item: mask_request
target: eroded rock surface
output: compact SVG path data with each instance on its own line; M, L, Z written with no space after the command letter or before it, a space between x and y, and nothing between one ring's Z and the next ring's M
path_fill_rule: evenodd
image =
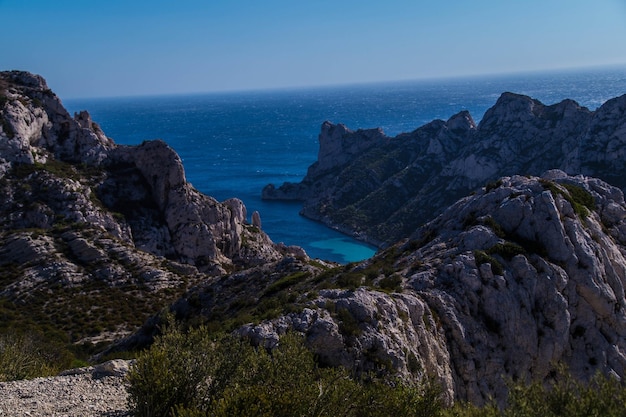
M506 395L506 381L550 380L557 364L565 364L577 378L588 379L598 372L623 378L626 371L626 302L624 294L626 279L626 253L623 243L626 236L626 208L622 191L598 179L580 176L574 177L553 169L540 178L519 176L504 177L489 187L457 202L405 241L346 271L337 274L337 282L346 282L346 277L357 283L354 290L327 289L321 291L307 309L256 325L244 327L241 332L257 339L258 343L276 343L280 334L291 328L305 333L309 344L321 357L333 363L370 371L386 364L407 375L430 375L439 379L450 397L482 404L491 396L502 402ZM383 292L378 288L392 278L398 284L392 292Z
M260 228L260 215L253 226L249 223L245 206L238 198L220 202L195 190L186 180L181 159L165 142L158 140L147 141L137 146L119 146L106 136L85 110L71 117L42 77L25 72L0 72L0 195L0 295L20 308L30 303L30 311L44 309L42 314L52 320L55 327L71 326L77 313L70 308L79 296L107 298L103 291L112 288L120 293L120 309L128 308L120 322L107 324L109 337L113 337L129 333L128 318L135 326L165 303L194 283L211 276L279 260L287 254L307 257L303 250L274 244ZM99 339L102 331L90 329L86 325L74 336L82 340ZM96 303L91 320L104 319L100 307L113 318L117 313ZM140 310L139 315L131 311L132 307Z
M366 241L384 247L409 236L415 229L433 218L457 199L502 176L521 175L539 175L550 169L560 169L572 175L581 174L600 178L623 190L626 185L626 95L608 101L595 111L591 111L570 100L548 106L529 97L505 92L477 126L468 111L463 111L446 121L436 120L413 131L390 138L378 130L351 130L344 126L324 122L319 137L320 148L317 160L300 183L286 183L278 187L270 184L262 191L265 199L290 199L304 201L302 214Z

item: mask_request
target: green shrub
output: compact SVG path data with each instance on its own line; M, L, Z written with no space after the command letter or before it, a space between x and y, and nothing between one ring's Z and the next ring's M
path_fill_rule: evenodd
M583 188L577 185L567 183L559 184L546 180L542 180L540 181L544 188L549 190L555 198L558 195L560 195L571 204L575 213L580 217L585 219L588 215L590 210L595 210L595 201L592 195ZM562 186L567 192L563 192Z
M575 380L566 372L560 371L556 378L556 382L547 386L539 382L535 382L528 384L521 383L510 385L508 401L504 408L500 408L492 402L482 407L466 404L457 404L445 412L444 416L467 417L493 417L497 416L508 417L583 417L593 416L612 417L624 416L626 408L626 387L615 378L596 375L588 384Z
M495 219L494 220L491 216L487 216L482 223L486 226L492 229L493 231L498 237L502 238L506 237L506 234L499 223L497 223Z
M29 379L37 377L53 375L59 371L61 367L61 362L66 361L65 355L53 346L42 342L41 338L31 334L20 334L12 332L0 336L0 381L8 381L24 379Z
M277 280L267 287L265 291L265 295L269 295L274 294L303 280L310 276L310 273L306 271L300 271L281 278Z
M502 264L497 260L483 251L479 250L475 250L474 253L475 262L478 268L481 264L489 263L491 266L491 270L494 275L503 275L504 270Z
M346 336L357 336L361 334L363 330L359 327L359 323L349 310L345 307L337 308L336 315L340 322L339 325L339 329L342 334Z
M501 179L498 179L498 180L490 182L487 183L485 187L485 191L488 192L492 190L492 189L496 189L500 187L503 183Z
M336 280L337 287L346 289L353 290L361 286L363 282L364 277L362 273L358 272L350 271L352 272L345 272L338 276Z
M170 416L174 407L182 404L193 406L213 387L219 382L213 381L212 385L204 384L208 376L205 370L215 368L211 362L215 362L218 355L214 347L214 342L202 329L185 334L170 319L166 325L162 335L156 339L150 350L139 355L136 363L131 369L128 375L129 384L129 406L136 416L154 417L159 416Z
M129 404L135 416L165 416L188 417L213 416L383 416L391 415L414 416L437 416L441 410L440 390L431 382L413 385L398 382L388 383L377 379L355 380L344 368L319 368L313 355L304 345L301 337L291 334L282 336L278 347L270 351L254 346L233 336L210 336L206 329L200 328L184 333L170 323L162 335L158 338L150 350L142 353L129 374Z
M560 185L566 188L570 196L568 200L572 205L575 211L580 217L584 218L589 215L589 210L595 210L595 201L592 195L587 191L583 188L573 184L565 183Z
M15 134L15 133L12 126L9 122L9 121L3 118L2 119L2 129L5 135L10 139L14 138Z
M506 241L508 242L498 243L490 248L488 249L487 253L492 255L495 254L502 256L504 259L511 260L515 256L521 254L526 254L525 249L519 245L515 243Z
M402 277L398 274L393 274L388 276L387 276L379 281L380 288L386 291L401 292L402 290L402 281L403 283Z

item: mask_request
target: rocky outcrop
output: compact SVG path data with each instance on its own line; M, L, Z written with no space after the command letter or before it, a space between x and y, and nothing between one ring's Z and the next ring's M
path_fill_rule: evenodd
M623 156L626 151L626 95L610 100L595 111L591 111L570 100L547 106L527 96L504 93L476 127L469 112L463 111L446 121L436 120L411 132L392 138L386 136L379 130L364 130L352 131L343 126L325 122L319 136L320 148L317 161L309 169L304 179L299 184L287 183L280 186L269 185L262 191L265 199L295 199L304 201L302 214L366 241L384 247L410 235L415 228L430 220L457 199L501 176L521 175L539 175L547 170L557 168L573 175L580 174L597 177L623 189L626 185L626 162Z
M260 228L260 215L256 215L254 225L248 223L246 208L238 198L220 202L195 190L186 180L181 158L165 143L158 140L148 141L138 146L118 146L103 133L87 112L81 112L71 117L42 77L25 72L0 72L0 192L3 196L0 207L0 296L22 305L28 299L49 307L55 303L46 303L46 296L54 288L73 293L102 292L103 288L124 288L129 295L123 298L130 304L155 303L152 313L175 293L181 294L190 284L207 277L282 259L286 255L307 256L301 249L275 245ZM136 326L138 317L146 318L150 311L143 311L131 320Z
M405 379L438 379L448 400L461 399L480 404L491 398L504 401L507 381L550 380L559 364L565 364L576 377L585 380L599 372L624 378L626 371L626 206L622 190L599 179L550 169L541 177L513 175L497 178L469 196L459 200L421 227L405 228L424 221L454 195L482 183L505 166L515 173L542 169L542 158L571 170L599 173L607 163L614 171L612 179L622 188L623 161L620 157L624 98L614 99L593 113L569 101L550 107L528 98L505 93L477 128L467 111L390 140L378 130L352 132L342 126L324 124L322 161L313 165L303 183L270 191L314 201L304 209L335 219L339 212L346 227L364 231L371 220L391 218L377 224L379 236L407 235L404 239L364 262L342 266L308 258L302 250L273 244L262 231L260 215L254 214L249 225L245 206L237 199L219 202L194 190L186 181L180 158L162 141L149 141L135 147L120 147L105 137L85 112L70 118L40 77L24 73L0 73L0 158L0 250L0 311L20 327L38 320L44 329L63 330L72 342L88 344L125 337L112 350L146 347L158 331L160 316L151 317L140 330L128 335L169 300L175 317L190 325L205 324L207 329L238 332L260 345L274 346L286 331L300 331L323 365L342 365L358 372L398 373Z
M482 404L492 397L501 402L506 398L506 381L549 381L559 363L566 365L575 377L585 380L600 372L623 378L626 374L626 302L624 287L626 283L626 207L622 190L597 179L580 176L572 177L561 171L549 171L541 178L520 176L504 177L473 195L460 200L435 219L413 233L411 238L380 253L370 260L335 273L337 285L351 284L352 289L322 289L303 311L245 327L239 331L262 343L274 344L285 331L292 329L305 333L308 343L322 359L362 370L376 370L385 365L413 377L432 376L439 379L449 397Z
M132 415L128 405L128 385L125 378L130 364L126 361L115 360L87 368L72 369L57 376L18 381L0 382L0 390L4 398L0 404L0 415L8 417L20 417L24 416L39 417L59 415L70 417L101 416L109 416L124 417Z
M71 162L94 164L101 162L106 156L108 150L114 147L113 143L91 119L87 112L82 112L71 118L56 95L50 90L42 77L21 71L11 71L0 74L0 106L2 110L2 122L1 126L3 139L0 143L0 161L5 168L7 162L25 163L46 162L50 157Z

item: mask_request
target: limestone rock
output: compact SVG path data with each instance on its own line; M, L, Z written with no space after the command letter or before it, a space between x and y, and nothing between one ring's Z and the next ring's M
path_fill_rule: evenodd
M271 184L263 188L263 198L300 200L304 202L302 214L363 240L384 247L410 235L412 231L434 217L457 199L503 176L519 175L540 175L547 170L558 168L572 175L582 174L599 178L623 190L626 186L626 95L610 100L595 111L591 111L568 99L553 105L546 105L530 97L504 92L494 106L487 111L477 127L468 111L463 111L446 121L436 120L408 133L401 134L393 138L385 136L380 130L363 130L353 131L342 125L323 123L319 138L320 148L317 160L300 183L286 183L278 187Z
M323 361L360 371L374 371L386 366L397 370L407 378L435 377L443 386L448 399L460 399L482 404L492 397L501 403L506 397L506 381L549 380L556 364L565 364L575 377L585 380L600 372L624 378L626 374L626 251L624 247L626 208L622 191L598 179L581 176L568 176L565 172L553 170L540 177L515 176L502 178L493 186L458 201L435 219L413 233L409 239L379 253L372 259L338 273L336 282L360 276L371 283L353 290L322 289L306 310L242 328L241 332L260 343L266 339L278 344L280 335L289 329L304 332L309 345ZM375 289L385 268L400 282L393 293L386 293ZM531 112L533 102L528 102L525 107Z
M138 312L125 311L125 320L106 329L96 321L100 317L114 314L108 306L95 304L87 315L97 331L74 332L81 342L109 340L129 333L131 328L156 311L175 294L180 295L189 285L207 277L279 260L286 256L308 256L300 249L274 244L263 231L247 222L245 206L238 198L220 202L197 191L187 182L180 157L164 142L159 140L147 141L137 146L119 146L106 136L85 110L71 117L42 77L24 72L0 72L0 193L3 197L0 204L0 295L22 307L35 302L34 310L45 308L69 310L65 303L79 305L87 296L107 304L103 291L125 292L119 308L135 304L154 303ZM79 315L65 320L66 311L45 313L54 317L60 327L69 326Z

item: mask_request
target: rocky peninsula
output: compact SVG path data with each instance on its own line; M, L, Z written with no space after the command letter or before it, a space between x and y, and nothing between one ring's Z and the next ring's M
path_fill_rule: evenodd
M626 186L626 115L626 95L609 100L596 110L591 111L569 99L553 105L546 105L532 98L512 93L503 93L492 108L487 111L478 126L467 111L460 112L446 121L435 120L411 132L388 138L381 129L361 129L354 131L343 125L326 122L321 127L318 158L301 182L266 186L262 193L264 200L303 200L302 214L362 240L384 247L409 236L415 229L432 219L459 198L503 176L520 175L539 175L550 169L560 169L572 175L581 174L600 178L624 190Z

